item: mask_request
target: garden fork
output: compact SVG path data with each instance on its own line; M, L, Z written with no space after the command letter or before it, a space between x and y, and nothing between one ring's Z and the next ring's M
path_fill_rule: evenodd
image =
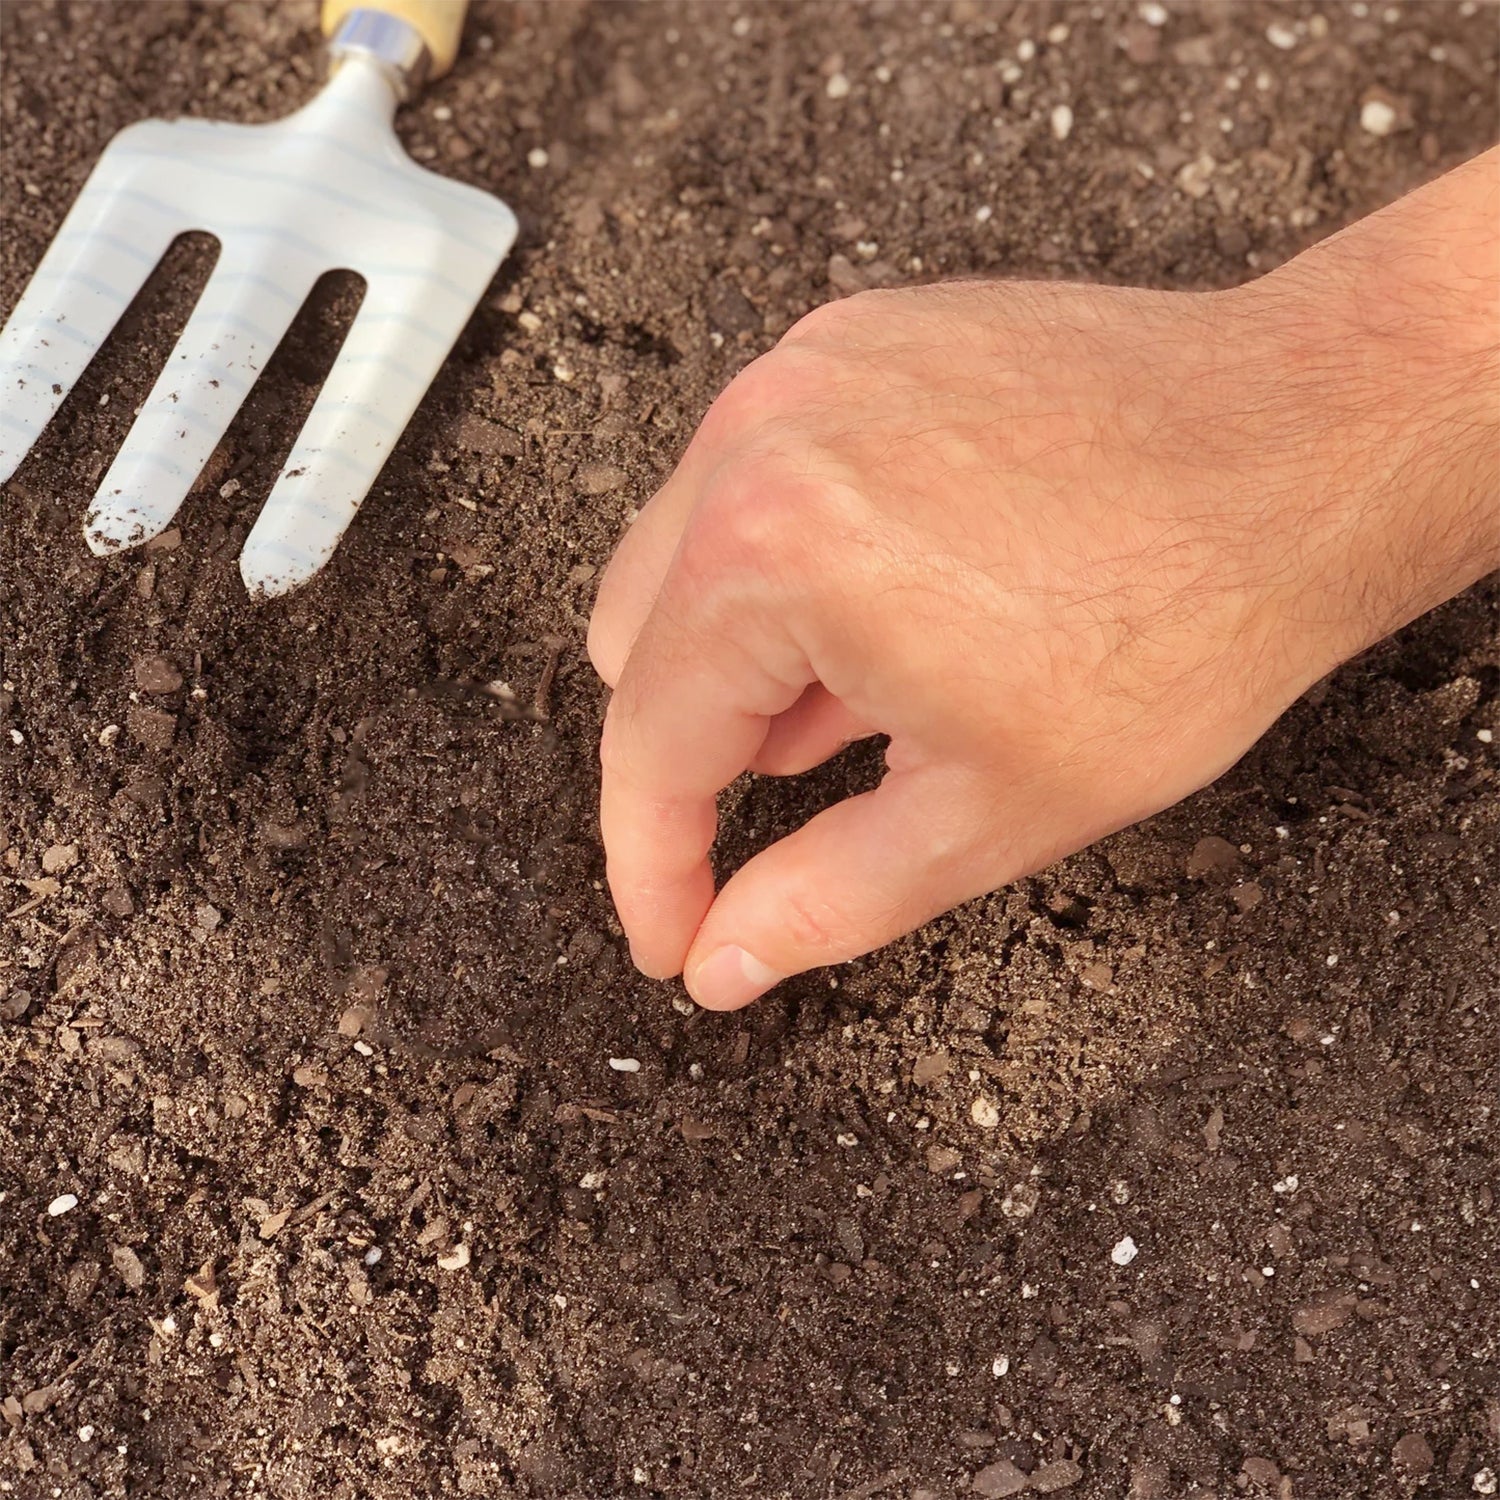
M253 596L278 595L307 580L328 560L516 236L516 217L499 198L428 172L406 157L391 126L396 106L426 79L448 70L455 57L467 0L324 0L332 77L310 104L281 121L253 126L190 119L142 122L121 131L104 151L0 336L0 483L17 467L176 236L194 228L215 235L222 248L207 287L90 506L84 531L88 546L100 556L144 542L168 526L320 274L335 268L361 274L366 290L341 351L240 555L241 576Z

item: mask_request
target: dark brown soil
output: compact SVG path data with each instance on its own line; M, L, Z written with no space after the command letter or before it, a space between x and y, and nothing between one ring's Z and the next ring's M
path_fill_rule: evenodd
M512 202L524 234L330 568L287 602L249 604L234 559L358 297L333 277L288 341L163 545L101 564L81 544L84 505L210 267L212 245L182 243L0 500L0 1494L25 1496L532 1497L952 1497L1032 1491L1078 1497L1452 1497L1491 1493L1500 1460L1500 586L1492 579L1322 684L1228 777L1190 802L836 975L812 974L741 1016L686 1015L678 991L635 977L601 885L594 750L604 698L581 647L594 583L616 539L730 374L815 303L860 285L975 273L1220 286L1246 277L1496 139L1497 13L1470 5L1176 6L1159 29L1125 6L731 4L475 5L459 65L400 120L415 156ZM149 113L270 119L308 98L320 70L310 5L15 3L4 5L2 308L10 307L105 141ZM726 866L878 770L865 750L802 782L745 785L729 800ZM1358 125L1372 89L1396 105L1399 130L1379 139ZM1061 144L1048 121L1063 100L1076 121Z

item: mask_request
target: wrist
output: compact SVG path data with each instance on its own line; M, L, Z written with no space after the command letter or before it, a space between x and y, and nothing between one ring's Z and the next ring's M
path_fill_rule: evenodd
M1259 423L1273 459L1274 479L1288 506L1274 521L1301 534L1288 538L1305 563L1304 594L1294 615L1319 627L1327 644L1327 670L1500 567L1500 244L1493 225L1500 220L1500 153L1492 153L1229 295L1247 316L1232 321L1254 331L1244 359L1253 371L1249 388L1265 399L1274 434Z

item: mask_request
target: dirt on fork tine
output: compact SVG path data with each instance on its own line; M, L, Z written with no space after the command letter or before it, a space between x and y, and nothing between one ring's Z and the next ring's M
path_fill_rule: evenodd
M1207 287L1238 282L1495 140L1495 10L1470 4L727 4L475 4L458 66L399 119L415 157L514 204L523 236L332 563L305 591L259 607L243 597L234 560L353 310L358 289L335 283L298 321L171 530L141 551L98 562L79 534L86 503L212 263L201 240L181 244L0 501L0 1491L19 1496L525 1497L954 1500L967 1495L1432 1499L1494 1493L1500 1446L1496 1175L1500 965L1500 591L1492 579L1318 686L1232 774L1188 803L838 974L810 976L742 1015L687 1014L632 972L602 884L594 764L603 697L582 650L593 587L614 543L728 377L819 301L860 287L973 273ZM11 306L104 142L146 114L271 119L307 99L319 74L312 4L12 4L5 7L0 311ZM727 808L726 865L879 772L859 749L808 780L738 787Z

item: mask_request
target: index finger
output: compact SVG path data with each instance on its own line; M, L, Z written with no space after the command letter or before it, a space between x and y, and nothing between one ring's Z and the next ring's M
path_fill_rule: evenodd
M764 740L771 719L793 705L813 676L782 624L745 601L735 606L724 588L690 575L678 558L628 658L606 716L602 744L601 822L610 888L637 966L656 978L680 973L690 944L715 895L709 857L717 827L716 795L748 767Z

